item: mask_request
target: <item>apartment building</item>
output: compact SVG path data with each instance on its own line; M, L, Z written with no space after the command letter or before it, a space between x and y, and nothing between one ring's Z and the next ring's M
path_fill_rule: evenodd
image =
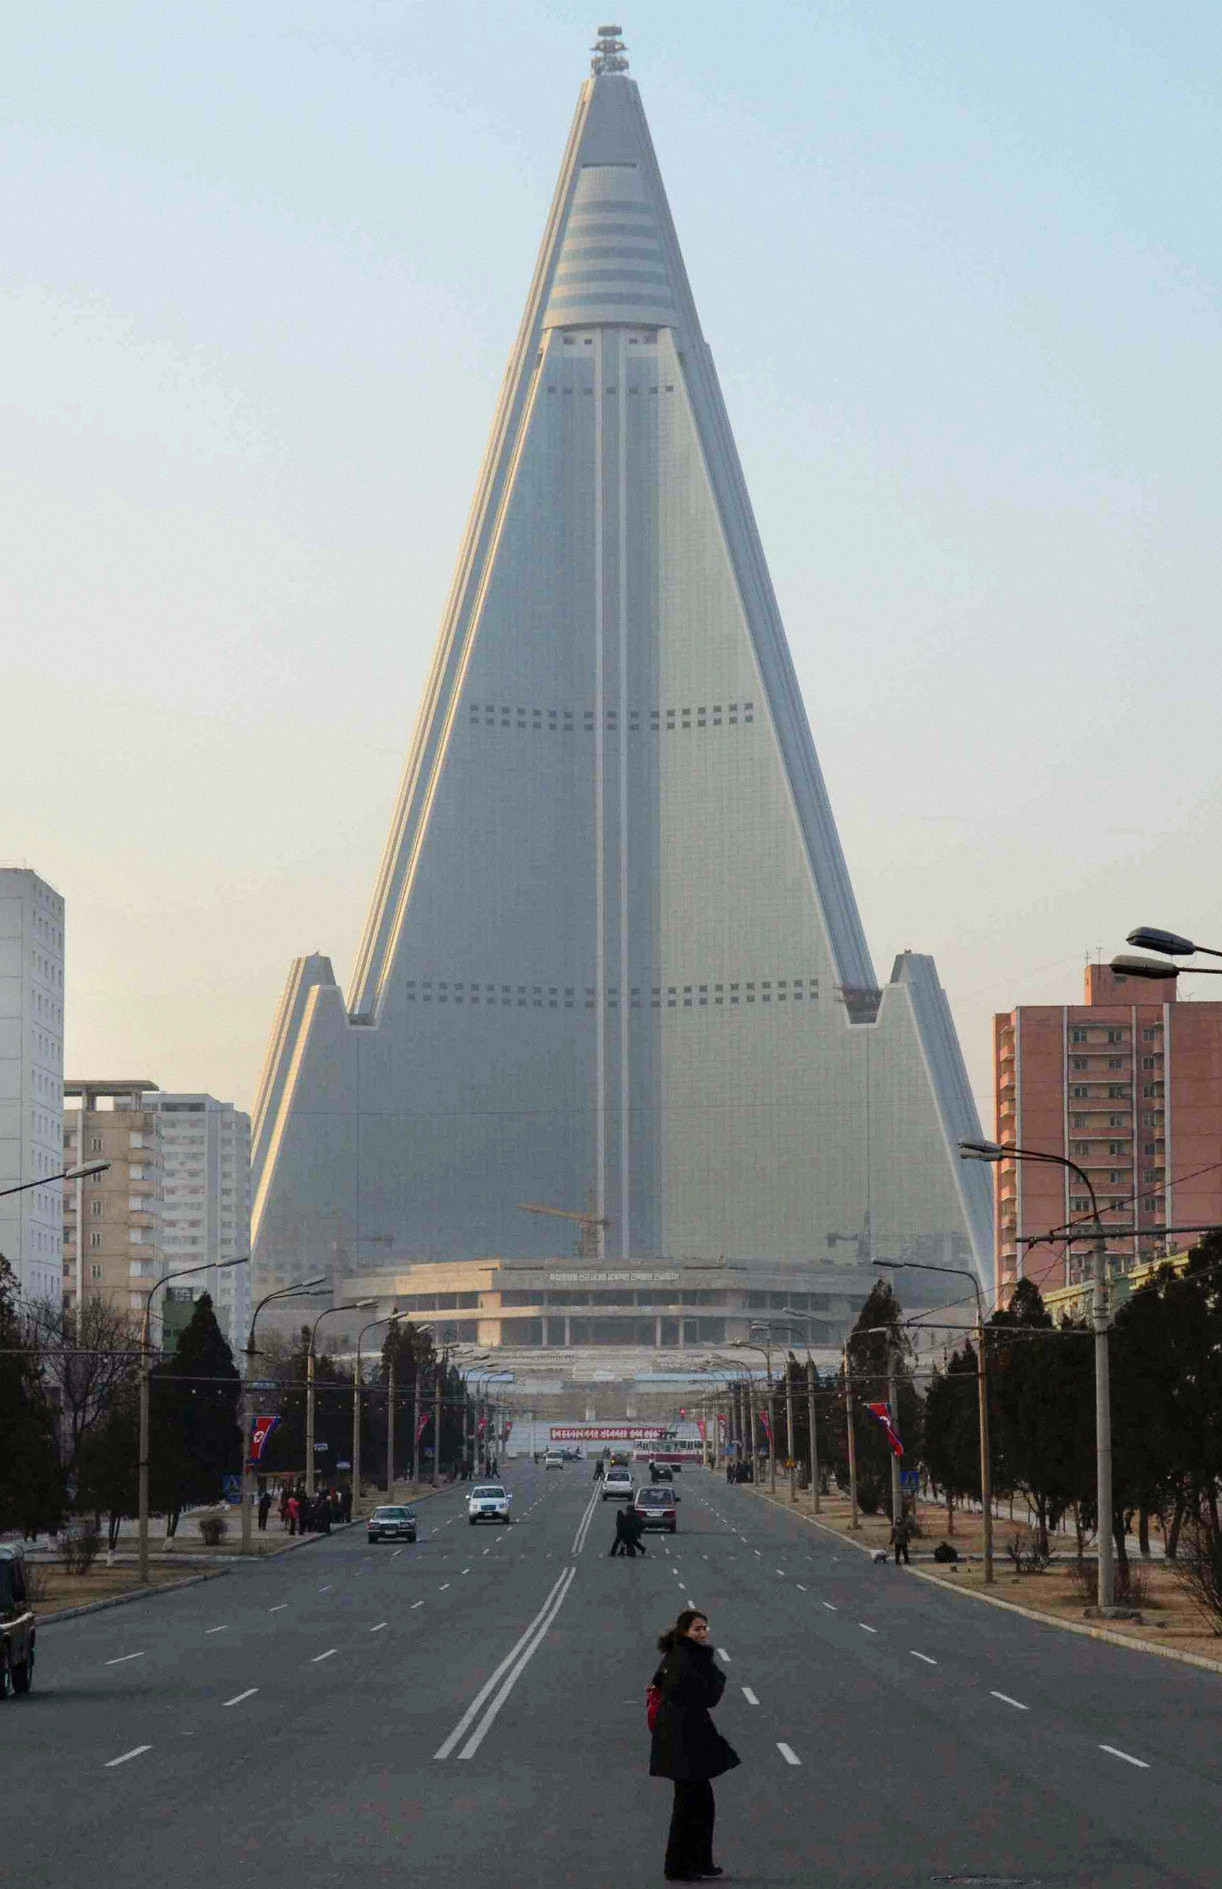
M62 1246L61 1182L25 1187L27 1183L61 1172L65 907L62 897L30 868L4 868L0 870L0 1189L24 1187L25 1191L0 1196L0 1250L15 1272L20 1292L26 1299L55 1298L59 1292Z
M159 1244L166 1274L203 1265L210 1269L166 1290L173 1295L164 1322L171 1329L189 1319L191 1303L205 1292L211 1295L219 1324L235 1352L244 1347L249 1325L250 1288L249 1265L225 1265L250 1254L251 1183L250 1172L251 1125L249 1116L208 1094L158 1093L145 1097L145 1106L156 1118L161 1180Z
M1070 1158L1088 1176L1099 1206L1111 1273L1127 1275L1192 1239L1171 1230L1222 1223L1222 1003L1179 999L1175 978L1154 982L1125 979L1103 964L1089 964L1081 1006L1022 1006L994 1019L996 1139L1021 1148ZM1093 1267L1094 1243L1086 1238L1065 1238L1064 1228L1090 1225L1091 1193L1077 1176L1056 1164L1010 1160L998 1166L996 1209L996 1290L1004 1301L1022 1276L1031 1278L1045 1291L1077 1286Z
M149 1104L158 1087L149 1080L69 1081L64 1084L63 1165L103 1160L111 1164L103 1173L64 1186L62 1290L66 1307L92 1297L103 1297L115 1305L138 1313L161 1270L158 1237L161 1179L159 1116Z

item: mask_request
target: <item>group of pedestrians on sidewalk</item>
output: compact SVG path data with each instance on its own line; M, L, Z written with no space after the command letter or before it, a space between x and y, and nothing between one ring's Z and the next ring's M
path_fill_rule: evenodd
M278 1512L282 1528L291 1536L313 1532L329 1534L332 1525L352 1521L353 1493L351 1485L324 1487L311 1498L302 1479L281 1484L279 1493ZM273 1497L266 1485L260 1492L257 1511L259 1531L265 1532L273 1504Z

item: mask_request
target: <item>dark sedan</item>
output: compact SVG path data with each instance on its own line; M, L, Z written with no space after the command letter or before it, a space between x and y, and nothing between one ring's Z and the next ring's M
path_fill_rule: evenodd
M377 1507L368 1520L368 1541L372 1543L385 1539L391 1539L415 1543L417 1539L417 1523L414 1510L407 1506L388 1505Z

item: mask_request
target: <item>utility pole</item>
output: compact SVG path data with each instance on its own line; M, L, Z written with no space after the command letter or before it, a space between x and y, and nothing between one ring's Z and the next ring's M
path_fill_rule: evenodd
M306 1413L306 1489L307 1499L312 1500L315 1493L315 1364L313 1334L311 1333L306 1362L307 1392Z
M850 1529L857 1530L860 1525L858 1512L853 1400L849 1349L847 1339L844 1346L844 1361L847 1445L851 1506Z
M888 1369L888 1402L891 1421L897 1435L899 1434L897 1391L897 1348L892 1334L888 1330L887 1337ZM899 1458L892 1449L890 1455L891 1483L891 1508L893 1525L897 1525L903 1513L903 1502L900 1475Z
M413 1484L418 1490L420 1482L420 1446L421 1430L420 1417L421 1395L421 1359L418 1347L413 1341L414 1382L413 1411Z
M797 1502L796 1479L796 1465L794 1459L794 1412L793 1375L788 1355L785 1368L786 1398L787 1447L789 1483L789 1500L793 1505Z
M813 1513L820 1514L820 1492L816 1424L816 1373L813 1359L808 1357L806 1369L808 1412L810 1468Z
M443 1385L448 1347L443 1347L439 1366L435 1366L433 1486L437 1486L440 1477L441 1461L441 1437Z
M388 1363L387 1441L387 1501L393 1503L394 1497L393 1493L395 1460L395 1440L394 1435L395 1413L395 1375L396 1348L392 1343Z
M992 1585L994 1577L993 1530L986 1349L986 1336L982 1310L978 1314L978 1389L984 1560L984 1582Z
M353 1432L351 1454L351 1480L354 1518L358 1519L361 1493L361 1365L358 1337L358 1350L354 1369L353 1392Z

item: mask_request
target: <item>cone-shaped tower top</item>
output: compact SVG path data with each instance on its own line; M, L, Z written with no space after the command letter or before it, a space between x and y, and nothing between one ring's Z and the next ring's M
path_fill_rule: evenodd
M643 110L617 27L599 29L489 443L347 1005L321 956L297 965L275 1032L256 1119L256 1223L261 1269L274 1275L306 1252L374 1228L405 1254L533 1256L553 1248L554 1230L518 1202L591 1207L609 1258L710 1254L772 1262L827 1258L827 1243L865 1226L881 1251L987 1252L988 1177L955 1159L954 1139L978 1132L950 1015L930 960L906 954L878 990L711 356L704 342Z

